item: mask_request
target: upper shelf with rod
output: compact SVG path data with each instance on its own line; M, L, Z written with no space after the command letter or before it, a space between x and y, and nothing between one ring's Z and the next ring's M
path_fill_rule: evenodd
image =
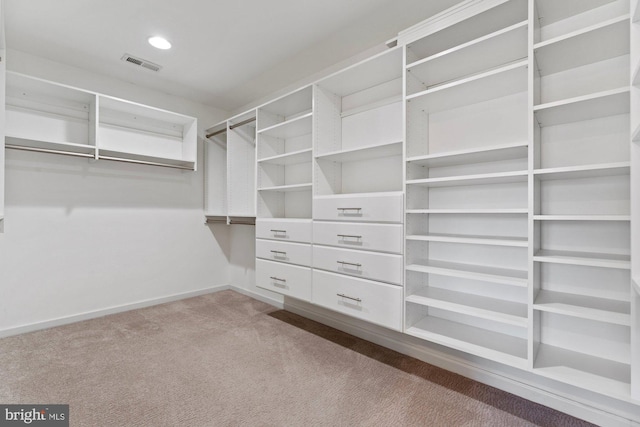
M197 122L195 118L140 104L8 71L6 82L7 89L6 104L6 148L144 164L191 170L196 170L197 136Z

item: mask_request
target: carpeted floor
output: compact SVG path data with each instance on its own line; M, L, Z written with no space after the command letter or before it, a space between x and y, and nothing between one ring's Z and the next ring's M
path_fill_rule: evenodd
M590 424L413 359L231 291L218 293L110 316L0 340L0 403L69 403L71 426L466 426L586 426Z

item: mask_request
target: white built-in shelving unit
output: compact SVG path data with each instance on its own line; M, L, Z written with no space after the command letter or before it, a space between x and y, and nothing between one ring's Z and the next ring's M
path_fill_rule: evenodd
M474 0L463 3L398 35L399 45L257 108L256 146L256 276L257 286L467 353L529 372L538 376L631 403L640 402L640 274L640 192L637 187L640 156L640 0ZM229 134L217 142L231 156ZM234 192L231 174L227 174L229 192Z
M630 99L629 76L630 62L629 1L615 0L560 2L549 0L534 0L530 22L534 31L530 51L532 65L530 80L531 87L532 185L531 310L532 321L530 346L533 370L541 375L590 389L606 389L610 395L629 398L630 393L631 337L630 250Z
M457 19L452 25L432 32L407 44L406 85L406 204L405 331L411 335L518 367L526 367L528 326L527 221L528 155L527 116L528 17L526 0L513 0L497 4L471 17Z
M197 123L195 118L104 95L91 92L16 73L9 72L6 79L6 120L5 127L7 148L71 155L96 159L113 160L195 170L197 151Z

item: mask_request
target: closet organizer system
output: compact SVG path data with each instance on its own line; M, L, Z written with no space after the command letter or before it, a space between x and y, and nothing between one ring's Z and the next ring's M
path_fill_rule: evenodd
M628 402L640 403L640 257L629 256L640 251L640 195L638 171L640 160L640 10L637 0L470 0L399 34L396 47L210 128L207 147L206 216L212 221L256 223L256 286L396 330L419 338Z

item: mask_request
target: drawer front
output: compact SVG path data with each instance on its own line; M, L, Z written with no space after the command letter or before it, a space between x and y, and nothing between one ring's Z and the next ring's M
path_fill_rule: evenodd
M318 246L314 246L313 251L313 267L320 269L342 274L345 274L365 279L378 280L398 285L402 284L403 262L403 257L400 255L388 254L383 254L371 252Z
M256 238L263 239L270 239L288 242L293 242L310 243L312 234L312 224L311 220L286 220L280 219L276 220L266 219L256 219Z
M304 266L311 266L311 248L310 244L291 243L267 240L256 239L256 257L269 260L282 262Z
M319 244L354 249L381 251L401 254L403 251L403 230L401 224L367 224L332 222L313 222L313 234L314 244Z
M367 321L396 330L402 330L402 288L397 286L325 272L313 270L313 280L312 303Z
M324 197L314 199L314 219L323 220L333 220L359 222L387 222L402 223L403 204L402 193L397 194L392 194L357 196L348 196Z
M256 283L257 287L265 289L281 294L289 296L306 301L310 301L311 297L311 268L301 267L257 259L256 262Z

